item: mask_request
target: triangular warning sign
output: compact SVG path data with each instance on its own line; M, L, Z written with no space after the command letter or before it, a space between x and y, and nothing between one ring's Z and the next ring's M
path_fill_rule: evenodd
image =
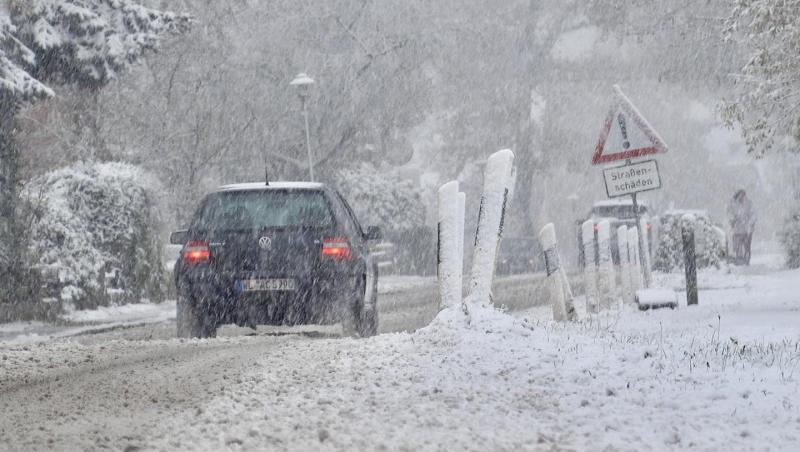
M667 151L667 146L658 134L621 90L618 85L614 85L615 100L604 123L592 160L592 164L602 164L620 160L626 160Z

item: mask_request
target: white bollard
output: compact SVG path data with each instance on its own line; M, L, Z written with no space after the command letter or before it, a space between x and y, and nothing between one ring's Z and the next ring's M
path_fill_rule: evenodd
M639 237L637 229L634 227L629 227L627 236L630 258L630 280L633 293L635 293L642 288L643 279L639 257Z
M457 213L458 215L456 223L459 231L458 246L459 255L458 258L458 270L459 275L458 279L463 292L464 255L465 245L465 204L466 196L464 192L459 192L457 200Z
M545 283L549 300L552 306L554 320L560 321L573 320L577 320L577 313L574 306L572 295L566 276L560 262L554 225L551 222L543 227L539 234L539 241L544 251L544 255L546 271L546 278Z
M495 267L496 257L502 233L506 205L512 176L514 153L510 150L502 150L491 155L487 161L484 178L484 188L481 200L469 287L469 300L476 303L487 302L491 301L491 288Z
M619 274L620 274L621 292L623 302L628 303L633 302L634 291L632 290L630 268L630 253L628 241L628 227L623 225L618 227L617 232L617 240L620 259Z
M570 286L565 269L564 270L563 266L559 268L558 273L560 275L560 279L562 290L564 294L564 301L568 320L578 320L578 314L575 306L573 293Z
M602 220L598 225L598 284L602 308L611 308L617 304L614 269L611 251L610 236L610 224L608 220Z
M597 283L597 276L595 238L595 225L593 220L587 220L582 224L581 233L582 245L584 252L584 277L586 304L586 309L588 313L599 312L599 301Z
M648 222L644 219L640 219L641 230L643 235L643 239L642 242L643 246L641 255L644 280L644 286L648 288L652 286L652 265L650 245L649 237Z
M438 270L440 306L445 307L454 305L462 300L462 267L459 257L459 240L461 236L458 223L458 181L452 181L441 186L438 192Z

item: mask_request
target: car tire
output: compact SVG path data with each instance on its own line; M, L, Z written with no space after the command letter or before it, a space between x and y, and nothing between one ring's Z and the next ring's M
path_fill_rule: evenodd
M341 321L344 335L355 337L369 337L377 334L378 324L378 317L376 305L377 298L377 278L371 278L368 284L366 275L363 275L359 280L351 297L345 305L342 315Z
M352 304L348 303L345 307L343 312L341 316L341 322L344 336L354 337L358 336L358 316L357 307L354 307ZM350 301L353 302L352 298Z
M378 331L378 312L374 309L367 310L363 310L359 320L358 332L361 337L370 337L376 335Z
M211 318L186 297L181 295L177 296L176 309L177 338L210 338L216 336L216 326Z

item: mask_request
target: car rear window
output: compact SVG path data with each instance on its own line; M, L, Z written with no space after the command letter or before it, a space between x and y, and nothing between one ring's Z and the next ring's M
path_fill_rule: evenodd
M272 228L302 227L324 228L333 225L333 217L329 202L323 192L308 190L263 190L259 191L224 192L210 195L194 225L196 230L258 230Z

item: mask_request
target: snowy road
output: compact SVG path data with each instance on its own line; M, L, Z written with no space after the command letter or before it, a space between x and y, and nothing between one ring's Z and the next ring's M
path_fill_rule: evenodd
M329 337L339 335L335 327L297 328L293 329L262 327L255 335L250 329L227 326L220 329L220 339L187 341L174 339L174 318L167 317L171 305L161 306L92 311L73 315L72 320L90 321L87 325L66 327L50 331L51 341L42 333L7 338L10 342L0 349L0 450L91 450L95 449L132 450L156 447L151 438L164 434L161 426L165 420L192 413L200 414L211 400L247 379L265 357L283 356L291 349L300 357L287 372L296 374L304 362L318 362L320 353L338 353L360 347L360 341ZM380 290L380 333L415 330L429 324L438 311L435 280L431 278L387 278ZM519 298L524 291L535 293L541 279L539 275L505 278L496 287L498 300ZM282 334L287 332L308 331L303 334ZM140 326L142 320L155 322Z

